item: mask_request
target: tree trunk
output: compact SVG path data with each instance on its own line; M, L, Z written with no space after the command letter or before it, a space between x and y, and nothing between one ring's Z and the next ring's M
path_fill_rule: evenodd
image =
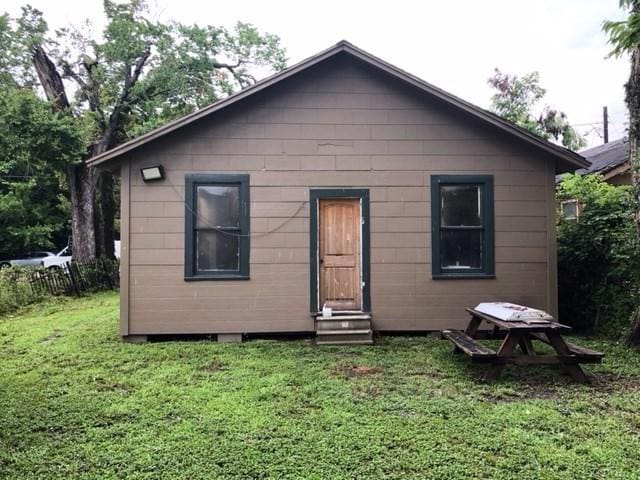
M629 159L632 172L634 194L636 205L636 210L635 221L639 240L640 238L640 159L638 156L638 148L640 144L640 47L632 51L631 62L631 70L628 82L625 86L626 94L626 101L629 111Z
M94 192L95 190L92 170L87 167L86 163L82 162L81 163L69 166L67 170L67 179L69 188L71 208L71 225L73 248L73 260L81 262L85 262L96 258L96 247L94 225Z
M638 238L640 241L640 158L638 155L638 149L640 145L640 47L636 47L633 51L631 57L631 67L630 76L628 82L625 86L626 94L626 101L629 112L629 159L632 173L634 197L635 201L635 224ZM640 345L640 315L636 314L634 317L634 322L630 338L633 345ZM633 8L639 8L637 4Z
M40 45L38 45L33 48L32 58L35 69L47 98L51 102L60 110L66 110L70 106L62 80L54 64Z
M94 214L93 218L95 234L96 254L96 258L106 257L110 259L114 259L114 228L115 210L113 190L113 177L110 171L95 171L94 176ZM94 143L91 149L91 157L99 155L109 149L114 141L114 136L112 130L108 129L99 140Z
M640 308L634 312L633 319L633 325L632 332L629 338L631 345L636 346L640 346Z
M115 208L113 194L113 178L111 172L98 172L88 167L85 160L100 154L113 146L121 113L121 109L114 112L102 137L90 147L86 157L81 163L68 166L66 173L71 205L71 224L74 260L84 262L101 257L114 258L114 226ZM71 115L70 106L61 75L41 45L36 45L33 49L33 63L48 100L58 109ZM143 65L150 53L148 49L137 67L135 78L137 80Z
M82 161L77 164L69 165L66 170L66 176L69 190L71 209L71 222L73 253L74 260L83 262L92 260L96 258L95 209L94 201L96 188L94 171L86 166L86 162ZM37 45L33 50L33 63L48 100L59 110L71 114L68 100L62 79L54 64L41 46ZM90 150L89 155L96 154Z
M105 257L110 259L114 259L114 227L115 207L113 191L113 177L111 173L103 171L96 173L95 194L95 214L96 258Z

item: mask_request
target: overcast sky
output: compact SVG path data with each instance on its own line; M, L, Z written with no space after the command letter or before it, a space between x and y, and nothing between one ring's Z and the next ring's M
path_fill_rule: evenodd
M504 72L520 75L536 70L540 72L547 95L544 102L566 112L571 123L588 136L590 146L602 143L602 106L609 106L611 141L623 135L627 124L623 87L628 73L628 59L606 59L608 49L601 25L603 20L623 18L617 0L496 0L419 1L329 0L309 1L247 0L222 2L206 0L149 0L152 15L163 20L174 19L181 22L232 26L238 20L252 23L261 29L279 35L288 52L290 63L294 63L344 39L421 78L484 108L489 106L491 91L486 82L496 66ZM65 26L89 18L101 24L102 0L30 0L31 4L44 12L50 27ZM0 10L16 15L25 1L2 0Z

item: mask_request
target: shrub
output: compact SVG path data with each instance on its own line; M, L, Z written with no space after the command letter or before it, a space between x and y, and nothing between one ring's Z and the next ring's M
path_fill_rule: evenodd
M37 291L31 287L30 280L34 272L32 268L5 268L0 270L0 317L8 314L20 308L37 302L48 296L46 293Z
M631 188L627 186L613 186L604 182L596 175L567 175L557 187L558 200L574 199L579 201L582 211L577 219L558 218L558 255L559 309L562 322L572 325L577 331L596 332L617 337L628 335L632 322L631 318L640 298L640 252L633 220L634 209Z

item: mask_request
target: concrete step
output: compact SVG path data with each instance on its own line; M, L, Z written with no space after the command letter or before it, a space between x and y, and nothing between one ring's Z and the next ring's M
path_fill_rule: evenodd
M337 319L344 320L367 320L365 319L371 320L372 316L369 314L351 314L345 315L336 314L326 317L318 314L315 318L320 321L327 320L333 320Z
M374 344L373 339L357 340L330 340L326 341L317 339L315 343L318 345L369 345Z
M360 343L373 343L373 333L371 329L364 329L344 330L340 329L338 330L318 330L316 333L316 344L320 345L323 344L337 344Z
M339 317L316 319L315 327L316 331L325 330L348 330L371 329L371 319L356 319L346 320Z
M326 336L331 335L343 335L347 334L354 335L371 334L373 330L369 329L337 329L335 330L323 330L317 333L318 335L322 335Z

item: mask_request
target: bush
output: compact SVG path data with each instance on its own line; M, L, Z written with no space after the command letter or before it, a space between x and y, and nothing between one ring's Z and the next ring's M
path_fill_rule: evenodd
M48 296L45 292L36 292L30 285L30 280L35 270L28 268L5 268L0 270L0 317L15 311L20 308L37 302Z
M613 186L604 182L597 175L567 175L559 185L557 190L558 200L574 199L579 201L581 208L579 218L573 219L558 218L558 268L560 317L562 322L572 325L577 331L594 332L616 337L627 336L631 329L632 315L640 300L640 251L633 220L634 208L631 188L627 186Z

